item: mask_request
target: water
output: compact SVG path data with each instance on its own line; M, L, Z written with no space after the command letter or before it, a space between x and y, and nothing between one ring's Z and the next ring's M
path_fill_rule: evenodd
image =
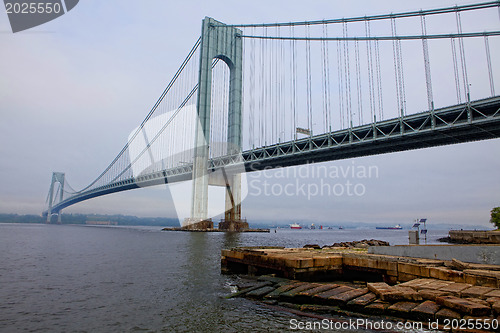
M280 230L268 234L256 233L239 234L164 232L154 227L104 227L21 224L0 224L0 332L143 332L153 331L176 332L287 332L291 319L305 320L302 317L245 299L225 299L221 297L230 293L230 284L239 277L220 275L220 249L238 246L275 245L293 247L314 244L322 245L368 238L387 240L393 244L407 244L407 230ZM447 233L443 231L431 233L428 238L433 242Z

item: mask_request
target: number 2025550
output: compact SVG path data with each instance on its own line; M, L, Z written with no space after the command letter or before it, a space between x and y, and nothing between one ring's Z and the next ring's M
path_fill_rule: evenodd
M42 14L44 13L49 14L55 13L56 14L60 13L62 9L61 4L57 3L11 3L7 2L5 5L7 14Z

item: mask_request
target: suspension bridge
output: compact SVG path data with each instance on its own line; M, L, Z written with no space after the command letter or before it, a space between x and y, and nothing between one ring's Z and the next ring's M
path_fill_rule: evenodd
M248 224L241 216L241 173L277 168L496 138L500 138L500 98L495 91L495 78L500 77L500 66L491 60L500 58L500 1L400 13L326 20L282 23L227 25L208 17L203 20L201 35L161 95L140 125L132 131L126 144L104 171L86 187L77 191L70 186L64 173L54 171L47 200L47 223L55 214L60 223L62 209L88 199L136 188L192 181L191 215L182 222L185 228L210 228L214 225L208 213L209 186L222 186L225 190L225 214L218 228L237 230L248 228Z

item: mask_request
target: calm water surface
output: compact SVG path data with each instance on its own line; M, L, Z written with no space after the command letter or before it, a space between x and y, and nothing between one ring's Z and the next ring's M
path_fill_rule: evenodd
M299 247L311 243L323 245L339 242L374 238L388 241L392 244L407 244L407 230L280 230L268 234L256 233L239 234L164 232L154 227L105 227L23 224L0 224L0 332L148 332L289 332L290 319L312 320L244 299L223 299L230 291L229 286L239 277L220 275L220 249L238 246L276 245L291 247ZM436 238L446 236L446 231L436 231L429 234L429 243L435 243Z

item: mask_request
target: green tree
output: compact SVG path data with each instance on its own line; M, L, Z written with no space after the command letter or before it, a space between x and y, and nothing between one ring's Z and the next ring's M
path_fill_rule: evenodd
M491 210L491 215L490 222L496 226L498 230L499 228L500 230L500 207L496 207Z

